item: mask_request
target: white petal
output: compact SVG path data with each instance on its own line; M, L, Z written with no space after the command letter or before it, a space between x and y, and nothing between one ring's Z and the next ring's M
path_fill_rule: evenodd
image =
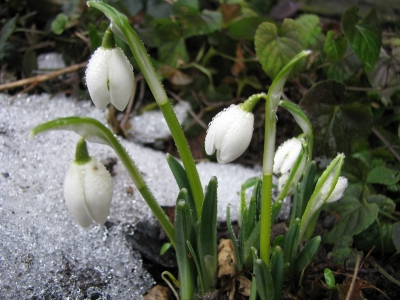
M276 174L283 173L287 173L292 167L297 158L297 157L301 150L302 144L297 138L293 138L286 141L278 147L274 157L274 161L273 172ZM291 157L287 156L290 156L292 151L294 152ZM288 162L286 160L289 158Z
M104 224L106 220L108 215L112 197L112 181L111 177L109 173L102 163L95 158L91 157L91 161L83 166L85 166L84 188L86 204L88 212L91 217L95 222L100 224Z
M338 200L342 197L346 188L348 184L348 181L346 177L340 176L334 189L326 201L328 203L336 202Z
M283 174L279 177L278 182L278 190L281 191L286 183L287 180L289 176L289 173L284 173L286 174Z
M207 155L211 155L215 152L215 148L214 144L215 140L215 135L217 128L218 127L214 126L211 125L207 131L207 133L205 139L205 150L207 154Z
M243 111L241 108L238 108L239 111L234 114L232 113L230 121L230 126L222 140L220 157L222 161L228 162L232 161L239 157L246 150L250 143L252 137L254 121L254 115L251 113Z
M133 69L129 61L123 52L120 48L114 48L108 64L108 72L110 88L110 94L111 102L118 110L123 111L126 107L128 103L132 93L134 84L134 78Z
M108 62L111 56L111 49L106 49L99 47L93 54L88 63L85 75L86 75L86 83L92 100L97 108L101 109L105 109L110 101L110 95L108 87Z
M72 215L81 227L88 227L92 222L90 216L88 215L84 201L83 188L83 181L81 169L84 166L72 163L68 170L64 185L64 195L67 207Z

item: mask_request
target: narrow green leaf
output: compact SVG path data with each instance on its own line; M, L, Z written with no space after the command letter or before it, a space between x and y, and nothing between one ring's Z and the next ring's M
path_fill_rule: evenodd
M203 273L206 291L212 290L215 287L217 279L217 268L218 264L217 259L217 240L216 236L217 231L216 227L217 223L217 177L212 177L207 187L204 199L199 227L198 242L198 251L200 263L203 268Z
M253 248L257 249L259 248L260 238L261 223L259 220L251 232L248 239L245 241L243 249L243 263L246 269L247 268L251 267L251 266L253 262L251 253L251 249Z
M309 200L313 192L315 187L315 183L316 165L315 161L312 161L307 167L301 183L300 184L300 190L298 210L297 217L301 218L302 217Z
M194 262L189 255L189 250L186 242L192 240L194 232L192 220L190 218L189 206L187 204L185 200L179 200L182 198L188 196L181 192L178 197L175 212L175 234L176 246L175 248L179 273L180 295L182 299L190 299L194 297L194 295L196 284L196 277L195 273Z
M300 220L299 218L296 218L292 224L290 224L289 229L285 238L285 242L283 250L284 252L284 260L285 264L289 264L287 268L288 268L288 272L291 273L295 270L295 261L297 254L298 242L299 238Z
M275 299L275 300L279 300L281 299L282 289L284 277L284 255L282 250L280 246L276 246L273 250L271 258L271 274L273 274L274 291Z
M343 57L346 51L347 45L347 40L339 36L339 37L335 38L335 31L331 30L330 29L327 33L326 39L324 45L324 50L327 55L328 60L333 63L340 61Z
M381 26L375 9L370 10L362 20L358 14L358 6L352 6L347 9L342 18L342 25L344 34L349 43L350 46L363 63L366 72L370 72L374 69L375 63L378 58L382 43L381 40Z
M257 255L255 249L253 249L254 262L253 269L255 276L257 291L261 300L268 300L275 299L274 292L274 283L269 269L265 262L257 258Z
M274 79L282 69L295 55L303 50L305 46L305 39L303 35L302 26L291 19L285 19L279 32L275 24L267 22L262 23L257 29L255 37L255 50L263 69L270 78Z
M242 269L243 263L243 261L241 253L239 249L239 246L238 241L234 232L233 229L231 221L230 212L230 205L228 205L227 208L226 215L226 219L227 229L229 233L229 235L234 247L236 261L236 265L235 267L237 272L238 272Z
M180 190L184 188L188 191L188 196L189 198L188 202L190 209L192 213L192 217L194 221L194 223L197 223L197 214L195 204L193 200L193 196L191 190L188 178L185 170L181 164L180 164L172 155L168 154L166 155L168 164Z
M320 236L316 236L310 240L300 252L297 258L296 257L295 267L295 271L296 273L300 273L311 261L314 257L318 249L321 242L321 238Z
M14 31L16 27L17 16L15 16L6 23L1 30L0 35L0 44L3 44L11 35Z

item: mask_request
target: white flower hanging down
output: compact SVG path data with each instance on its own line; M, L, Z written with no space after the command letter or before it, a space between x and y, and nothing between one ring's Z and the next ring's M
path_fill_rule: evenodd
M280 173L283 174L288 173L292 168L298 157L300 153L302 148L302 144L300 140L296 138L293 138L286 141L281 145L279 147L276 152L274 158L274 162L273 171L276 175Z
M101 224L104 224L108 216L113 192L112 187L112 180L109 173L102 163L93 157L88 157L87 152L75 159L68 170L64 185L64 194L67 207L80 226L87 227L93 222ZM85 151L86 147L85 140L78 142L77 153L83 149Z
M87 66L86 73L86 82L91 98L98 109L105 109L110 102L119 110L122 111L126 108L132 93L134 85L134 78L133 69L129 61L121 49L115 46L111 30L104 35L103 44L93 54Z
M205 140L205 150L208 155L212 155L217 150L217 159L220 164L231 162L240 156L248 147L252 137L254 122L254 115L250 112L245 111L240 106L232 105L229 108L219 113L209 125L209 128Z

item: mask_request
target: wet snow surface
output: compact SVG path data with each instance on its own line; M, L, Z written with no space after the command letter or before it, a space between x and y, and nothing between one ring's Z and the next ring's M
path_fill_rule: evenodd
M75 146L80 137L73 132L55 131L44 133L31 140L27 137L30 129L39 124L59 117L74 116L89 116L106 123L106 112L99 111L88 101L78 101L60 94L52 98L48 95L31 96L23 95L13 100L7 95L0 93L0 299L82 299L86 297L100 299L139 299L154 283L152 277L143 269L140 255L127 247L123 233L126 226L130 228L140 220L154 220L149 209L129 178L123 166L118 161L113 170L114 193L108 223L114 226L93 225L86 229L80 228L68 212L63 199L63 183L66 172L74 156ZM138 143L120 140L137 164L151 190L161 205L173 206L178 190L163 153L142 146ZM219 220L225 220L226 205L232 204L232 216L235 217L241 183L248 178L260 175L260 169L249 169L235 164L221 165L203 162L197 165L203 186L207 184L211 176L217 176L219 181ZM89 153L104 162L117 158L111 148L104 145L88 143ZM166 123L152 115L147 122L136 118L135 123L148 124L157 135L165 129ZM148 142L151 137L147 136L144 142Z

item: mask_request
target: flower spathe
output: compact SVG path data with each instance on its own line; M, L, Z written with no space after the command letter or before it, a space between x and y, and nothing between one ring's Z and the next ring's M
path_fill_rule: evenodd
M213 121L209 124L209 128L205 140L205 150L208 155L212 155L217 150L217 159L220 164L231 162L240 156L247 149L252 137L254 122L254 115L250 112L245 111L238 105L231 105L231 106L214 117Z
M87 66L86 73L86 83L91 97L96 107L100 109L105 109L110 102L119 110L122 111L126 108L132 93L134 85L134 79L133 68L125 55L120 48L105 48L102 46L97 49L93 54Z
M337 201L340 199L341 199L348 184L348 181L346 177L342 176L339 177L334 189L329 196L326 201L328 203L332 203Z
M93 222L101 224L104 224L109 213L109 210L112 197L112 180L109 173L102 163L92 156L90 160L84 163L73 162L69 168L65 181L64 188L64 194L67 207L80 226L87 227Z

